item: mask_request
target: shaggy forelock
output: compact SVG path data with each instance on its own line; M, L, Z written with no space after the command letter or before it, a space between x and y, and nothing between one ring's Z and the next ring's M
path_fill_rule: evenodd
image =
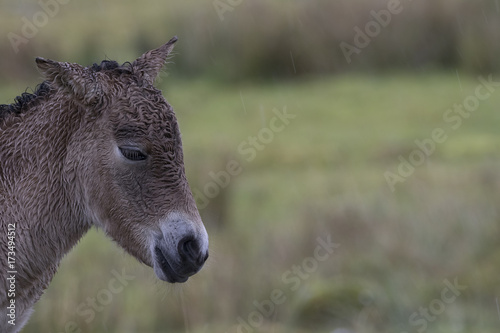
M0 121L10 115L18 115L27 110L48 95L52 89L50 84L48 81L44 81L36 87L33 93L25 92L15 98L13 103L9 104L0 104ZM89 68L94 72L104 72L111 75L134 74L133 66L130 62L126 62L120 65L118 62L111 60L104 60L99 64L95 63Z

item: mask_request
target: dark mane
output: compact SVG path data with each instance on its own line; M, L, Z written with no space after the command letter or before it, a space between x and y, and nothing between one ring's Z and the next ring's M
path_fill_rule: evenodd
M132 68L132 64L129 62L125 62L124 64L120 65L115 61L109 60L103 60L99 66L96 62L92 65L91 69L96 72L105 71L111 71L116 73L117 74L122 74L124 73L131 74L133 73Z
M0 104L0 120L4 119L8 115L12 114L19 115L35 102L39 100L50 92L51 88L49 82L45 81L38 85L32 93L25 92L15 98L13 104ZM100 65L95 63L89 68L95 72L110 71L119 75L124 73L131 74L133 73L132 63L126 62L120 66L116 61L107 60L103 60Z
M9 105L4 104L0 104L0 119L4 118L9 114L20 114L26 107L42 97L47 95L50 91L50 87L49 82L45 81L38 85L35 89L33 93L29 93L27 92L23 93L15 98L13 103Z

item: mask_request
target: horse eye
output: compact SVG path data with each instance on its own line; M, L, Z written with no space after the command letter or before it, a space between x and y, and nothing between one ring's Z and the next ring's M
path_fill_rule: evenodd
M141 161L146 159L148 157L138 149L134 148L129 148L119 147L119 149L122 155L127 159L133 161Z

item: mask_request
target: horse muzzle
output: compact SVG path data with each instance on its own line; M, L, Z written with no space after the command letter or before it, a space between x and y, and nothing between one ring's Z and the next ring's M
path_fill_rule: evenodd
M159 279L172 283L181 283L187 281L189 277L195 274L202 268L208 257L208 236L201 220L195 221L182 214L171 214L159 224L161 232L156 236L152 248L153 266L155 273Z

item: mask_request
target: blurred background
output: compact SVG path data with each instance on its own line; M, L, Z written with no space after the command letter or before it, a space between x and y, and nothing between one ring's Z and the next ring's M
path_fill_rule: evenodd
M201 272L182 285L169 286L155 278L153 271L126 254L99 231L91 230L62 262L58 272L23 332L200 332L285 332L354 333L389 332L499 332L500 320L499 164L500 160L500 0L281 0L138 1L56 0L26 1L0 0L0 103L11 103L16 96L42 82L33 59L38 56L88 65L107 59L127 62L178 35L175 54L157 84L176 111L182 133L188 178L210 237L211 257ZM228 172L235 163L240 167L237 174Z

